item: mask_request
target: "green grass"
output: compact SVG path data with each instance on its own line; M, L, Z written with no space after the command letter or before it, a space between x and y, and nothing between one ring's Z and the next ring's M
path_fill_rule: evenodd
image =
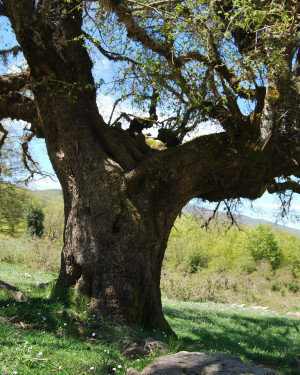
M72 301L67 305L51 293L56 274L39 272L10 264L0 262L0 278L18 287L28 299L27 302L16 302L14 296L16 292L0 290L0 373L9 374L47 374L59 372L66 374L124 374L127 367L135 367L138 371L154 360L153 356L129 360L120 354L127 345L138 337L144 338L154 334L151 332L139 332L139 333L123 325L104 319L98 319L90 313L87 301L83 298L79 299L71 295ZM38 287L38 283L50 283L43 289ZM24 278L24 273L30 274L32 278ZM163 334L158 334L159 338L163 339Z
M167 299L163 300L165 316L179 337L179 342L174 342L165 338L163 333L137 331L105 319L96 319L89 311L87 300L75 298L66 306L59 297L50 296L56 274L36 271L5 263L0 263L0 278L17 286L28 298L28 302L15 302L13 291L0 291L0 372L7 374L47 374L59 372L63 374L124 374L127 367L134 367L139 371L154 360L155 354L151 358L128 360L120 354L127 344L138 337L154 336L170 344L171 352L182 350L197 351L212 353L227 353L239 356L245 361L277 369L284 374L291 374L292 357L299 357L300 349L299 320L272 313L222 304L185 302ZM51 282L45 289L38 288L37 283ZM28 273L33 277L25 278L23 273Z
M274 368L283 373L290 373L293 357L299 357L300 351L300 320L288 318L275 313L255 310L250 308L243 308L223 304L183 302L165 299L164 304L164 310L170 324L180 338L180 350L200 351L210 353L226 353L239 356L246 362L250 362L267 367Z

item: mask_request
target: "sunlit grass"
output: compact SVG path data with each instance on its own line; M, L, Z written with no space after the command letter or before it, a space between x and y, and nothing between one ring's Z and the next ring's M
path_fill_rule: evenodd
M300 320L290 318L273 313L247 308L211 303L201 303L183 302L164 299L164 311L170 324L180 338L180 350L200 351L210 353L227 353L241 357L246 362L250 362L267 367L274 368L284 373L288 373L291 368L293 357L299 357L300 349Z
M245 361L276 369L285 374L290 374L292 359L299 356L300 351L299 320L280 315L275 313L222 304L183 302L167 299L163 300L164 312L170 324L179 337L178 342L165 337L164 333L155 331L149 332L137 331L105 319L96 319L89 310L88 300L71 297L71 302L67 305L57 296L51 296L56 274L38 272L10 264L0 263L0 278L17 286L28 298L28 302L16 302L14 298L15 291L0 291L0 371L9 374L47 374L59 372L66 375L70 374L125 374L126 368L133 367L140 371L154 359L155 355L147 358L129 359L122 356L122 351L128 343L138 338L152 336L169 343L171 353L183 350L211 353L226 353L239 356ZM38 283L50 283L44 288L39 288ZM31 274L31 278L24 277L25 273Z

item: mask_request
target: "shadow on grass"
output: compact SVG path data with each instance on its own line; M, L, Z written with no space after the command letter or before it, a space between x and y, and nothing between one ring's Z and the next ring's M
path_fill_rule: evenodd
M19 328L24 330L31 330L43 332L53 332L58 338L67 337L72 337L81 340L96 340L98 335L95 333L101 330L101 340L111 342L113 337L117 340L124 335L124 331L123 326L119 326L104 318L98 318L89 311L88 299L75 297L72 291L69 295L50 286L46 290L41 290L32 283L31 297L26 301L18 302L14 299L15 292L7 291L0 291L0 323L6 324L8 323L15 328ZM46 294L51 296L46 298Z
M239 313L227 312L222 312L217 310L195 309L195 310L184 308L184 311L177 308L165 307L164 311L171 326L178 334L181 340L180 347L181 350L201 351L211 353L227 353L241 357L245 361L263 365L279 369L285 368L286 370L291 369L291 365L294 357L299 357L300 349L299 321L283 317L265 316L260 316L252 317L243 312Z

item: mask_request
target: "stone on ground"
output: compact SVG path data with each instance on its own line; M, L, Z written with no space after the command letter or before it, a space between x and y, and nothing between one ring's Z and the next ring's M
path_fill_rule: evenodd
M17 290L17 287L4 281L5 280L0 280L0 289L13 290Z
M157 358L153 363L148 366L140 373L131 368L127 370L126 375L243 375L278 375L277 371L250 364L246 364L238 357L225 354L218 354L212 355L203 353L182 351L178 353Z

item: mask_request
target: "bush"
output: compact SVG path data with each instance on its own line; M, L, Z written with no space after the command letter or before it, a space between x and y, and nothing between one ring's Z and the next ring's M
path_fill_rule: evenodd
M255 261L266 260L270 261L273 271L279 267L281 260L281 253L277 242L275 236L270 227L261 224L251 231L250 231L246 245L247 248L250 252L252 256Z
M28 209L28 211L26 217L27 228L27 232L30 236L34 236L41 237L43 233L44 229L44 225L43 223L45 216L45 215L42 208L37 204L31 204Z
M289 233L280 232L278 235L278 241L280 246L280 250L282 254L282 263L285 265L291 265L292 267L292 273L295 278L299 277L300 273L300 238L293 235Z
M201 250L197 249L196 249L187 255L187 256L189 267L189 272L193 273L196 272L201 269L207 267L208 259L208 258Z
M25 190L15 185L9 183L5 183L0 179L0 233L7 234L11 236L16 236L23 232L25 226L24 222L26 206L28 202L28 198L27 194Z

